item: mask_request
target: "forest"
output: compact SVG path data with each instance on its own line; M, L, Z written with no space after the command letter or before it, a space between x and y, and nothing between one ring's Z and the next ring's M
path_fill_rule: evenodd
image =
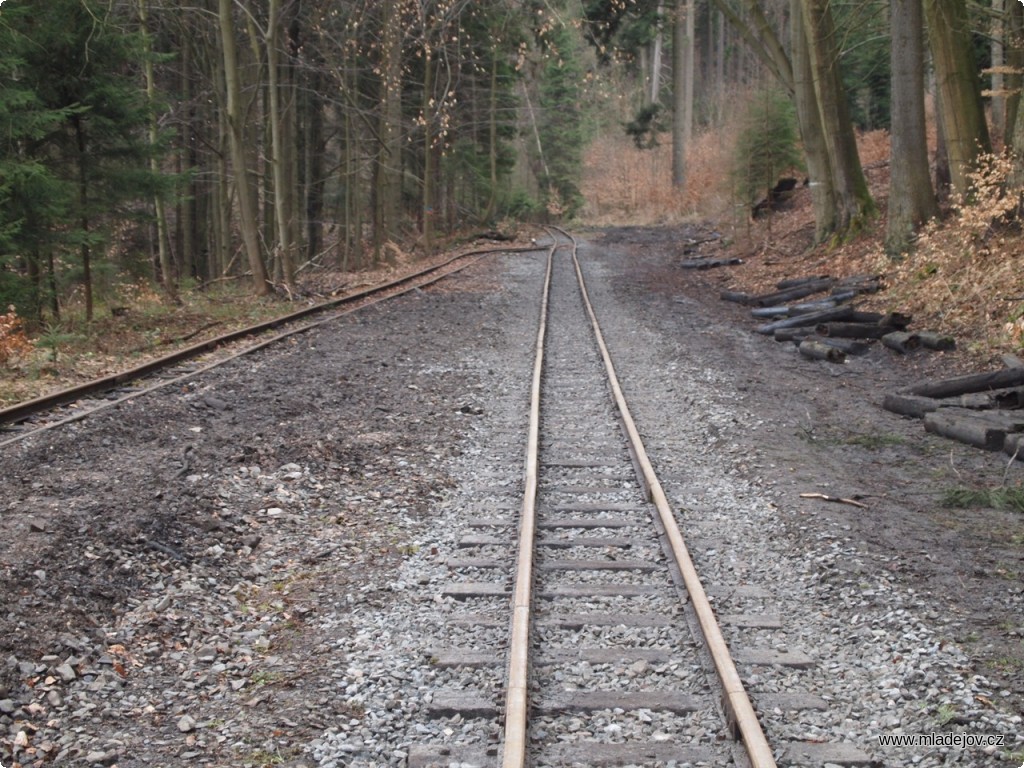
M738 124L738 143L719 174L741 206L755 202L786 172L806 178L813 203L815 242L841 243L884 220L886 252L894 257L915 247L922 227L954 203L978 199L980 173L993 219L1009 227L1017 211L1022 170L1012 149L1024 145L1024 110L1018 109L1024 54L1024 4L1002 0L984 4L955 0L201 0L188 4L160 0L7 0L0 8L0 305L12 308L7 320L42 328L75 310L88 322L120 302L125 285L153 286L173 306L183 290L233 279L256 295L291 296L299 276L317 268L351 271L386 262L403 252L431 253L466 232L500 229L504 222L579 221L587 201L580 185L584 153L599 137L615 136L647 149L671 145L671 187L688 190L688 158L696 140ZM887 130L891 146L888 210L880 211L868 188L857 145L861 131Z

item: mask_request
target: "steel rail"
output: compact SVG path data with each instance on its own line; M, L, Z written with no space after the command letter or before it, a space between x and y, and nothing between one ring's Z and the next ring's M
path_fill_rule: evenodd
M696 614L724 694L723 704L747 752L752 768L776 768L775 759L734 663L665 493L649 459L638 430L627 405L596 315L590 300L577 254L577 240L565 230L558 230L572 242L572 256L581 294L603 359L614 398L637 461L641 468L651 501L655 505Z
M472 265L485 256L498 253L521 253L538 251L538 246L525 247L480 249L459 254L441 263L396 279L245 328L191 346L125 371L113 374L0 410L0 425L20 422L34 414L135 380L179 362L191 359L227 343L275 329L294 321L346 305L361 302L356 306L332 313L324 318L289 329L180 376L164 380L144 388L0 441L0 449L37 433L82 420L98 412L191 378L295 335L300 334L361 309L433 284ZM447 271L441 271L463 258L472 260Z
M555 237L549 249L542 298L531 387L530 412L526 455L524 493L521 511L510 645L502 764L502 768L522 768L526 763L526 753L529 712L529 641L531 614L534 542L536 529L536 502L538 479L541 386L553 259L558 246Z

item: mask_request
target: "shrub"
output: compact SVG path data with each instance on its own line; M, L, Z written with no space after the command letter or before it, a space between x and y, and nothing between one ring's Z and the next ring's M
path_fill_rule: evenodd
M731 175L736 197L745 204L752 204L764 198L782 174L788 170L801 167L802 162L797 143L797 131L795 109L790 99L778 91L765 90L754 96L745 115L734 147L732 171Z
M1024 339L1024 305L1018 297L1024 292L1021 254L1018 246L1020 193L1012 184L1013 158L1010 154L986 154L978 157L976 169L969 174L969 188L966 194L953 196L950 214L945 221L933 220L922 228L913 249L894 263L879 253L878 265L892 270L897 299L911 313L934 315L941 330L987 345L1002 341L1018 347ZM994 326L1005 331L1005 339L985 338L986 330Z

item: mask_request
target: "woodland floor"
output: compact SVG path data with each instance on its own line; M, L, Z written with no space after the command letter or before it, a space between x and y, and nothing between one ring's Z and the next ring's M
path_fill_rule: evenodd
M423 368L423 359L482 342L498 319L472 303L443 300L447 290L475 295L500 290L500 274L481 267L469 283L459 278L390 307L352 316L339 339L314 338L272 353L244 376L223 374L189 392L96 418L0 457L6 497L0 517L0 700L15 708L14 730L51 709L54 722L123 717L164 734L150 749L172 749L181 730L196 754L215 749L185 719L185 704L199 696L210 722L239 720L227 682L236 674L247 709L226 744L252 743L246 765L267 765L257 734L273 731L297 746L316 736L321 720L345 713L316 713L331 682L317 671L321 649L303 627L306 614L349 591L386 584L403 553L391 520L362 511L377 498L410 505L408 515L423 522L448 481L435 461L458 451L460 427L443 416L476 412L463 403L469 384L454 370ZM698 273L678 267L690 240L711 235L710 228L680 227L613 228L585 233L587 238L624 256L619 292L663 333L692 338L692 354L721 370L733 369L737 389L762 393L764 423L772 426L770 444L749 442L750 473L774 484L787 497L794 525L809 532L838 528L860 547L898 557L888 568L921 595L921 608L963 619L958 642L1011 706L1024 710L1024 627L1021 623L1024 514L991 509L951 510L940 504L944 488L1019 483L1024 465L925 435L919 424L884 412L878 404L886 391L979 362L960 352L899 358L880 348L850 367L806 362L769 338L753 336L747 310L716 298L722 286L754 288L779 277L830 271L820 256L752 255L745 266ZM345 477L328 506L340 508L352 541L323 549L289 521L263 520L276 503L321 505L320 495L307 479L289 479L292 466L330 467ZM226 625L251 623L254 617L218 601L235 582L242 583L286 669L272 674L229 666L218 680L205 673L201 655L243 651L250 643ZM87 693L71 704L61 699L61 662L71 658L70 676L99 663L115 670L129 694L123 710L89 714ZM22 764L41 765L64 749L83 766L89 750L128 767L145 763L125 756L126 745L148 729L93 743L47 744L39 722L27 738L33 746L50 747ZM868 509L798 499L801 491L862 499ZM207 607L190 614L162 605L161 590L174 605L210 591ZM332 362L325 390L307 367L326 354ZM47 688L59 691L36 710L24 709L23 701ZM432 370L430 381L409 387L409 370ZM842 579L876 566L852 561ZM697 313L679 310L681 296L700 307ZM173 702L163 693L189 680ZM699 255L719 256L723 250L710 244ZM155 477L174 493L152 491ZM326 415L339 428L324 435Z

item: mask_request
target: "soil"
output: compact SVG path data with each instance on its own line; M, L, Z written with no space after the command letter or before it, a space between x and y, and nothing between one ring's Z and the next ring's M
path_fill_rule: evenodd
M920 595L922 606L966 619L964 635L949 639L962 645L993 684L1014 691L1013 706L1024 712L1024 514L1015 510L950 508L942 503L949 490L1019 487L1024 479L1024 466L1000 453L988 453L927 434L918 420L895 416L880 407L885 394L917 382L977 368L978 359L963 352L923 352L901 357L876 344L869 354L840 366L803 360L793 347L753 333L755 324L747 308L717 299L723 288L756 290L774 279L830 273L818 256L781 258L776 254L754 256L753 263L702 272L678 269L690 242L711 234L683 226L662 228L622 228L595 233L595 242L622 250L627 266L618 290L646 306L648 316L667 333L692 339L694 354L733 371L738 389L760 393L764 420L774 426L771 444L748 442L749 450L765 458L752 472L792 492L793 523L811 532L839 528L869 551L898 556L901 580ZM708 325L691 328L688 313L678 311L680 297L699 306ZM802 492L861 501L867 508L798 498ZM700 254L717 257L721 250L711 247Z
M211 681L180 655L207 641L221 653L244 655L245 644L226 627L254 620L237 605L238 583L273 607L278 594L286 620L265 619L287 665L265 684L274 687L274 711L264 711L257 692L245 717L252 732L281 730L282 712L316 706L328 681L317 661L324 648L302 617L356 589L383 589L405 546L384 503L399 504L415 525L429 522L429 507L449 482L442 468L476 413L466 396L477 385L445 362L481 343L497 319L482 313L475 296L500 289L501 272L485 261L462 277L344 320L340 333L315 332L197 381L4 449L0 462L5 501L0 513L0 700L28 701L35 688L60 687L53 670L71 656L79 676L105 664L121 676L131 699L118 716L140 718L111 743L65 746L58 741L59 719L79 716L65 704L9 716L0 743L11 744L20 728L38 752L20 754L23 765L47 765L64 749L95 750L136 754L118 765L145 764L138 751L160 755L158 733L173 732L182 710L157 692L178 689L180 699L202 696L213 719L227 686L233 667ZM747 310L716 298L721 287L756 283L740 266L701 273L678 268L688 241L708 236L708 231L687 227L611 229L586 235L623 255L618 292L640 306L659 331L692 341L692 354L733 373L736 388L759 393L772 443L749 441L751 472L772 481L791 501L780 511L811 532L837 529L868 550L898 555L898 578L919 593L922 606L964 617L970 628L955 640L972 656L976 670L1013 695L1008 704L1024 712L1024 514L990 509L951 510L940 503L945 489L1019 484L1024 466L925 434L919 422L894 416L879 407L885 392L965 366L963 353L930 353L901 358L880 347L842 367L803 360L789 346L754 334ZM146 608L160 593L154 583L184 600L194 591L210 595L205 618ZM319 499L313 480L288 480L284 469L293 463L341 477L339 489ZM266 519L283 492L307 514ZM294 744L316 737L318 720L295 717ZM859 500L865 507L798 498L806 491ZM240 667L237 674L253 692L256 672ZM249 765L264 765L254 736ZM131 648L158 647L148 659ZM679 312L683 299L700 311ZM712 243L699 255L721 255ZM322 521L311 533L307 519Z

